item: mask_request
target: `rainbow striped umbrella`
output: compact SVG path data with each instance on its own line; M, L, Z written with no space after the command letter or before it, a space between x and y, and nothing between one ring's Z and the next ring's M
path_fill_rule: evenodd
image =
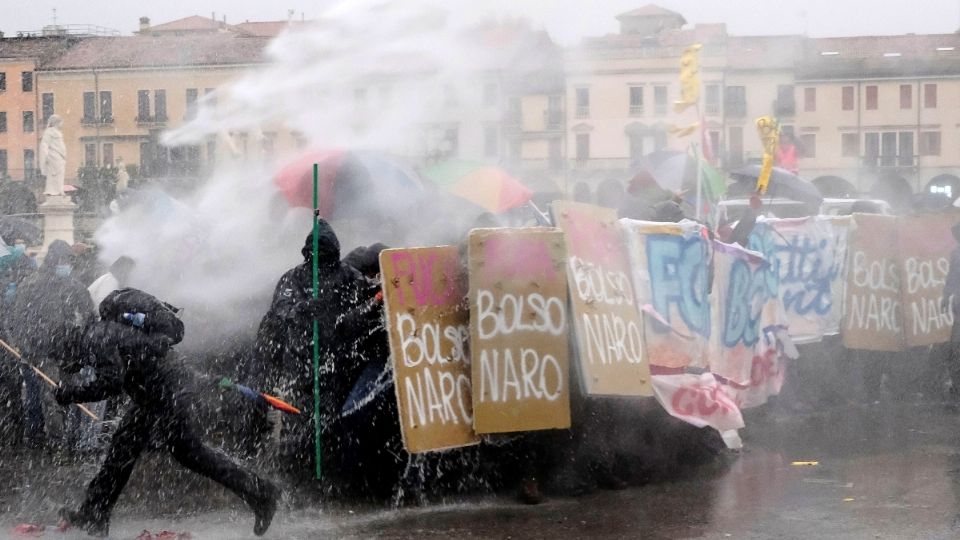
M423 176L447 192L473 203L489 212L498 213L525 205L532 199L533 191L499 167L465 161L449 161L429 167L423 172Z

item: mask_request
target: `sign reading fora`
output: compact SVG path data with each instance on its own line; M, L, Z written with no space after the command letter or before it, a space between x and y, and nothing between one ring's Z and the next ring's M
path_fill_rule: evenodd
M470 374L470 358L467 346L469 316L466 303L466 285L456 246L385 250L380 255L389 337L402 435L405 448L412 453L476 444L479 439L473 431L473 419Z
M616 210L585 204L557 200L553 205L555 222L563 229L569 256L567 274L571 298L571 309L579 353L579 365L585 390L589 395L653 396L649 367L644 356L642 320L633 289L626 249L618 224Z
M474 428L477 433L494 433L570 427L568 356L568 331L566 257L562 232L548 228L523 229L478 229L471 231L469 239L470 309L470 326L474 407Z

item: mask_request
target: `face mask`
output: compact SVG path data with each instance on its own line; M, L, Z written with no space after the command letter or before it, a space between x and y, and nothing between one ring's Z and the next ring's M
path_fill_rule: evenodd
M66 264L62 265L57 265L55 269L55 274L61 277L69 277L72 272L72 265Z

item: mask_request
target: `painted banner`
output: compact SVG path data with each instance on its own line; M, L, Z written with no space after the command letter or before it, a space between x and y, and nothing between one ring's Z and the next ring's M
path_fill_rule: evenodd
M384 250L380 255L383 283L385 308L402 436L406 450L413 453L477 444L480 440L473 431L473 418L468 344L469 332L469 316L466 299L466 277L460 264L458 250L453 246Z
M899 256L896 250L898 231L898 217L872 214L855 214L853 227L848 240L849 264L846 293L843 338L845 348L885 351L897 351L902 349L902 312L900 304L900 288Z
M899 223L897 240L901 279L901 300L903 308L903 328L906 347L923 346L949 341L953 322L952 310L940 310L946 276L949 269L950 254L956 245L950 228L960 220L960 212L949 213L921 215L899 218Z
M570 427L566 255L562 231L550 228L522 228L518 229L474 229L469 234L470 321L474 407L474 428L477 433L497 433Z
M830 223L813 217L793 219L760 218L749 239L749 248L760 253L770 261L769 278L778 287L787 318L790 336L799 343L819 341L830 326L826 321L833 311L834 301L840 297L834 294L833 286L842 268L842 260L835 260L835 241Z
M744 427L744 421L740 410L735 403L726 393L713 374L708 372L700 374L653 375L653 383L656 399L670 415L698 427L710 426L722 433Z
M778 291L768 278L769 262L758 253L737 246L714 241L714 268L713 289L711 293L713 326L710 342L709 367L711 372L737 385L747 386L752 382L755 357L764 355L764 330L783 323L783 314Z
M644 337L649 364L670 368L680 368L690 366L705 367L706 349L711 330L711 320L709 294L709 277L711 250L703 225L690 221L672 224L621 219L619 223L625 234L633 275L633 284L638 303L645 314Z
M821 229L827 232L827 253L824 258L832 261L830 275L831 306L829 311L822 319L822 332L824 336L838 335L843 325L843 317L845 310L845 305L848 259L848 242L849 232L853 224L853 218L849 216L817 216Z
M723 390L737 405L742 411L765 404L771 396L779 395L785 379L786 371L786 363L791 355L786 352L786 344L790 339L786 332L786 328L768 325L763 328L761 340L757 343L751 363L750 376L748 383L743 384L724 379ZM795 348L793 358L797 357Z
M642 331L643 325L631 282L629 265L621 231L618 227L616 210L585 204L557 200L553 205L554 221L564 232L568 255L567 274L571 299L571 309L578 346L580 371L586 393L595 395L652 396L649 367L644 358Z

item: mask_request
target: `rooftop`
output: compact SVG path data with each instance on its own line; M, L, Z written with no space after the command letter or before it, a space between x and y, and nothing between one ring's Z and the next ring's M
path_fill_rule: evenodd
M683 19L682 15L676 12L661 7L654 4L649 4L642 7L622 13L615 17L619 20L624 18L645 17L659 17L668 16Z
M230 26L230 30L246 35L261 37L275 37L288 28L299 26L308 23L301 21L248 21Z
M149 27L149 29L143 32L152 34L161 33L202 32L213 32L227 29L228 27L225 22L217 21L211 18L194 15L188 17Z
M932 76L960 73L960 34L936 34L920 35L908 34L893 36L868 36L809 39L805 41L802 57L797 60L797 79L842 78L901 77Z
M79 41L80 38L55 36L45 37L10 37L0 39L0 59L35 59L40 63L47 61L66 50Z
M215 33L190 35L157 35L114 37L97 37L84 39L61 55L43 66L47 70L130 68L147 67L167 67L264 63L264 50L270 38Z

